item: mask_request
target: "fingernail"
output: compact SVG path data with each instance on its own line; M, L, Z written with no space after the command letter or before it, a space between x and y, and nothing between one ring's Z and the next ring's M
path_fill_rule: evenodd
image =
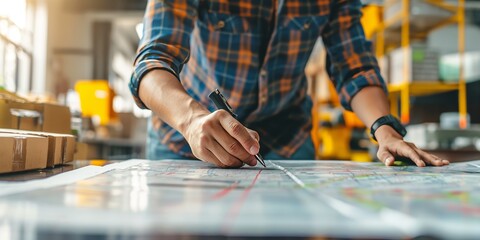
M258 147L254 146L253 145L250 149L250 154L255 155L258 153L259 149Z
M442 160L442 163L446 165L449 165L450 162L447 160Z
M388 166L392 164L394 159L392 157L388 157L385 161L385 164Z

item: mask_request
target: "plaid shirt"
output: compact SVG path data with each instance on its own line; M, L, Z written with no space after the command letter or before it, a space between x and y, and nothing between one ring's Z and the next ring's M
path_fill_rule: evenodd
M131 91L139 108L146 108L139 97L138 90L141 79L148 72L154 69L162 69L170 72L178 77L189 95L212 111L216 109L213 103L208 99L208 94L216 88L221 90L238 116L238 120L247 127L259 132L261 139L261 148L270 150L282 156L288 157L293 154L309 135L311 127L311 101L306 93L307 85L304 68L318 37L322 37L328 53L328 71L337 90L342 104L347 110L351 110L350 101L354 95L364 87L373 86L385 87L369 42L365 38L360 22L361 12L361 0L288 0L284 1L234 0L149 0L144 20L144 35L140 43L133 73L130 84ZM157 139L150 139L149 144L164 144L175 152L188 157L192 156L191 150L182 135L154 115L150 131L157 131Z

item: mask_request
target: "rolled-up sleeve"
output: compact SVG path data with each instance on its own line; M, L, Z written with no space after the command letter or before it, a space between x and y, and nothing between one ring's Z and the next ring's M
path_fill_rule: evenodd
M383 78L381 76L377 61L372 51L371 42L367 41L360 21L361 15L361 2L358 0L340 0L336 1L332 1L332 10L329 23L323 31L322 36L328 55L327 70L339 94L340 101L343 107L347 110L352 110L350 104L353 97L362 89L369 86L377 86L381 88L388 94Z
M197 15L197 0L149 0L147 6L143 23L143 36L140 42L135 61L134 71L131 77L129 87L137 105L141 108L147 108L140 98L139 93L139 88L142 78L149 72L155 69L162 69L170 72L178 78L183 66L189 59L190 47L190 35L193 30L195 19Z

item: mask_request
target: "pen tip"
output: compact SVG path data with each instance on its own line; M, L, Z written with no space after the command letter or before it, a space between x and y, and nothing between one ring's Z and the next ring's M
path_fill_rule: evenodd
M265 161L261 158L260 158L259 162L260 162L262 166L263 164L263 167L266 167Z
M258 162L261 162L259 163L265 167L266 167L266 165L263 158L260 154L256 154L258 155L255 155L255 159L256 158Z

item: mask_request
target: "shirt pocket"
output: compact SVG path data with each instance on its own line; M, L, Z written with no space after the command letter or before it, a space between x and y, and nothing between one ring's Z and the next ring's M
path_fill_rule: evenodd
M254 89L258 84L257 80L258 76L259 56L259 51L261 39L255 24L257 17L245 17L232 14L214 13L207 11L199 14L197 21L198 33L198 41L194 44L199 44L203 57L208 61L201 61L208 65L205 70L211 78L215 80L217 85L225 90L234 89L239 82L243 85L245 89ZM235 107L235 101L233 103L232 107Z
M290 70L289 74L293 76L303 76L304 67L318 38L320 37L324 27L328 22L328 16L308 15L306 16L280 16L278 23L278 38L277 51L278 57L283 59L282 62L283 66L279 66Z
M198 24L202 27L206 28L211 32L219 32L235 34L255 34L257 33L255 25L255 18L251 17L242 17L237 15L217 13L207 12L203 12L199 18Z

